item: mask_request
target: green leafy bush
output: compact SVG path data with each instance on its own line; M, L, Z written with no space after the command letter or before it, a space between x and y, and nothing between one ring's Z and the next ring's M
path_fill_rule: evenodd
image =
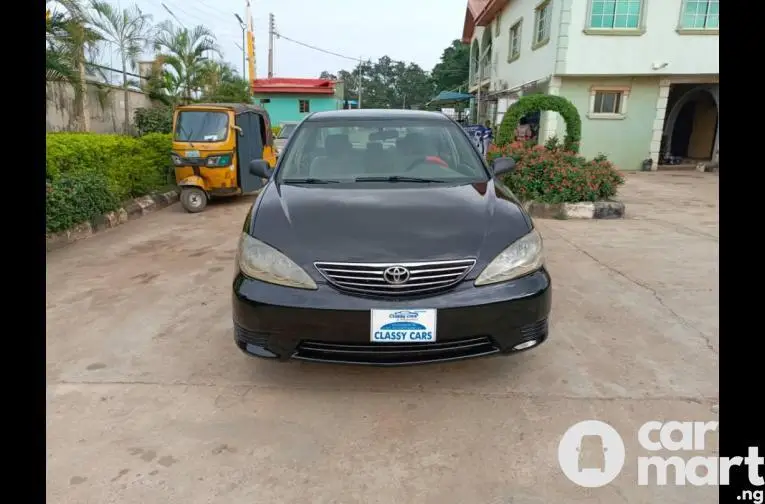
M168 106L158 106L149 108L138 108L134 113L134 123L139 135L144 135L152 133L170 134L172 131L173 108Z
M279 134L281 130L281 126L275 125L277 126L271 126L272 132L274 137L278 137Z
M172 174L172 180L174 184L174 168L170 156L172 148L172 140L170 135L158 133L151 133L137 138L145 151L145 160L147 166L159 168L162 175L163 183L167 183L170 179Z
M515 142L501 147L492 146L488 156L490 161L498 157L513 157L516 161L516 168L510 173L503 176L503 182L522 200L526 201L530 200L547 203L569 203L587 201L599 201L611 199L616 195L618 187L623 184L624 179L617 169L603 156L590 160L556 146L552 149L538 145L531 145L527 142Z
M73 172L46 183L46 232L56 232L68 229L78 224L91 220L95 217L117 209L120 202L109 190L107 178L102 174L95 172L90 171L86 172Z
M578 152L581 138L581 120L578 110L569 100L560 96L539 94L523 96L519 100L509 107L503 117L497 136L496 144L502 146L515 142L515 132L521 119L529 113L545 111L554 111L559 113L565 121L566 127L566 134L563 144L564 149L574 152Z
M137 138L125 136L84 133L48 133L46 139L46 176L49 192L48 213L48 231L64 229L61 223L77 224L92 217L91 211L100 210L117 202L144 195L155 189L162 187L167 184L170 162L171 138L169 134L150 134ZM75 211L76 206L68 206L72 198L83 198L83 209ZM86 201L90 192L97 203L87 206ZM105 191L109 196L99 196Z

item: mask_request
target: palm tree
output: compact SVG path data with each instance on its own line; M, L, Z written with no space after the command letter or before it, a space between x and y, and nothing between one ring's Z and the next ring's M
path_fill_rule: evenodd
M99 0L92 0L92 7L94 13L90 17L90 22L102 38L117 47L121 56L123 79L124 105L124 133L128 134L130 130L129 96L128 66L134 70L136 66L136 61L142 50L149 44L149 38L151 15L143 13L136 5L126 8L121 11L105 1Z
M203 65L210 60L208 54L221 54L214 35L209 29L203 26L196 26L190 29L175 26L171 21L165 21L159 25L154 40L155 49L161 52L158 58L176 74L184 100L188 103L192 100L194 93L202 87L202 81L204 74Z
M87 18L79 0L46 0L46 79L68 82L73 85L75 94L74 105L74 130L87 131L89 127L89 118L86 112L86 102L87 98L86 79L87 53L97 50L96 44L100 39L99 35L87 25ZM57 4L63 7L64 11L52 10L52 4Z
M202 66L201 77L203 92L202 98L206 101L215 102L224 102L249 103L250 99L250 93L249 84L247 80L240 77L235 69L229 64L225 62L208 61Z

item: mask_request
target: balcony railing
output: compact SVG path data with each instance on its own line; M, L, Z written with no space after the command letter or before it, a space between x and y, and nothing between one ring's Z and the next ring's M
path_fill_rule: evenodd
M481 81L485 80L490 79L492 71L492 66L491 64L487 64L485 63L481 68Z

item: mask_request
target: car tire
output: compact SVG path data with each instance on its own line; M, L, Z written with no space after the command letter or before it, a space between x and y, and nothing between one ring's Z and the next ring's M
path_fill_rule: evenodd
M181 191L180 200L182 205L187 212L192 213L198 213L204 210L208 202L208 196L202 189L195 187L190 188L186 188Z

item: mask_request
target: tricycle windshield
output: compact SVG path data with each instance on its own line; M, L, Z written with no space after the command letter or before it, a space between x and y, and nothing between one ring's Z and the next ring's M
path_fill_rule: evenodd
M229 115L225 112L201 111L183 111L178 113L175 129L174 140L182 142L196 142L200 143L209 142L217 142L224 141L227 137L229 133Z

